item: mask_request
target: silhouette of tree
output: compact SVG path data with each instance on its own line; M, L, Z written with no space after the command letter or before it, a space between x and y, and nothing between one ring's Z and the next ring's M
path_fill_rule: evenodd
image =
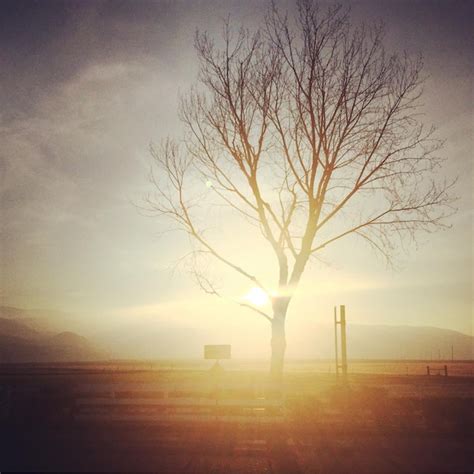
M340 6L321 7L310 1L300 1L294 19L282 14L273 4L268 11L264 23L258 31L233 30L229 22L224 22L222 42L218 43L204 33L196 33L195 46L200 63L198 83L181 101L179 112L185 131L182 141L167 139L158 147L152 146L154 192L146 198L151 210L172 220L198 244L191 255L210 255L266 291L265 285L253 273L219 250L219 243L210 241L198 224L199 202L193 198L193 177L206 181L216 199L229 206L244 219L255 224L273 251L278 268L277 293L272 299L272 315L247 304L271 323L271 372L275 378L281 377L286 346L285 324L289 303L309 261L328 245L348 236L359 236L390 262L400 239L413 238L418 230L431 231L443 225L442 220L452 211L449 190L453 183L437 180L435 171L442 161L436 154L442 144L435 136L435 130L424 125L420 111L423 78L421 57L414 58L406 54L388 54L383 45L384 29L378 24L357 26L351 25L348 11ZM194 273L201 287L209 293L218 294L215 286L199 267L195 265ZM266 196L268 183L275 192Z

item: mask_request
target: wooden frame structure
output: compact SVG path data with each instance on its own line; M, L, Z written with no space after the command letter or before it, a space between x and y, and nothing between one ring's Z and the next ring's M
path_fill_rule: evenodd
M334 325L335 347L335 353L336 375L339 376L340 369L345 380L347 377L347 351L346 328L345 305L340 305L339 315L339 319L338 321L337 308L335 305L334 309ZM339 363L338 331L338 324L340 327L341 353L341 363Z

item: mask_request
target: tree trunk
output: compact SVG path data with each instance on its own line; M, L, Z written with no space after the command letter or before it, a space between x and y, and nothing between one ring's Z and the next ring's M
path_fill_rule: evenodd
M285 315L275 315L275 316L272 322L271 355L271 363L270 374L273 382L280 383L282 379L286 346L285 329Z

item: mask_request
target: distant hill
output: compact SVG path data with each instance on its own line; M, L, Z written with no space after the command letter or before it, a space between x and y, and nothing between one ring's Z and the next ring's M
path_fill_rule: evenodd
M453 350L453 356L457 359L473 359L473 337L456 331L432 327L393 326L381 325L349 325L348 330L348 342L353 358L393 358L416 359L451 359L451 350Z
M349 324L347 328L347 339L348 357L356 359L435 359L442 358L451 359L451 345L456 359L472 359L474 338L468 335L445 329L430 327ZM203 345L215 340L204 329L167 325L150 319L125 326L100 335L98 341L117 357L138 358L201 358ZM332 326L309 324L303 329L295 327L289 328L287 336L287 358L334 358L334 330ZM270 347L268 338L250 335L246 338L235 338L232 349L233 357L239 358L239 353L245 353L249 344L260 352L255 357L269 357Z
M97 340L101 347L105 347L114 357L120 358L143 359L168 358L202 358L203 344L209 343L209 338L207 332L199 328L181 327L162 324L151 319L146 319L128 324L97 335Z
M21 320L10 319L4 318L0 318L0 335L17 337L31 339L35 339L41 336L41 333L36 330L29 327L26 323Z
M23 309L7 306L0 306L0 318L16 320L24 323L29 327L38 331L54 333L70 330L74 318L68 313L54 310L36 309Z
M109 357L142 359L167 358L201 358L203 344L230 342L229 335L213 334L203 328L191 326L185 327L152 317L136 319L121 327L116 326L86 338L68 330L69 317L66 312L63 321L59 312L35 311L0 306L0 362L59 361L82 361L104 359ZM451 347L455 359L473 359L474 337L447 329L431 327L347 324L348 357L354 359L451 359ZM332 326L308 322L302 327L288 325L287 342L287 358L334 358L334 331ZM268 335L265 331L262 336L249 333L246 337L236 336L233 340L232 354L236 359L241 354L258 357L269 357L270 349Z
M409 326L347 324L347 343L348 357L356 359L432 359L451 359L451 347L455 359L473 359L474 337L452 330L433 327ZM334 358L334 330L333 326L311 325L298 340L297 347L288 346L288 355L296 357L321 358Z
M56 335L50 331L40 330L42 326L30 312L15 308L9 308L1 307L0 312L0 363L29 362L57 362L88 361L108 358L105 353L83 337L71 332L62 332Z

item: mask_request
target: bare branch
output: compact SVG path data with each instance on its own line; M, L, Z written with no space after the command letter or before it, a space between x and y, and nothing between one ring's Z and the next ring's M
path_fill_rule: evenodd
M171 219L197 243L200 249L262 288L263 283L234 260L223 255L199 223L199 217L217 204L226 206L247 223L257 227L274 254L276 269L274 286L290 299L311 257L329 245L351 235L359 236L389 261L399 239L414 239L419 231L431 231L442 226L452 211L451 183L441 182L436 173L443 161L437 154L443 145L436 137L436 131L423 123L420 99L424 80L422 58L385 51L383 26L377 24L352 26L348 9L338 6L323 7L310 0L299 0L295 18L289 18L272 5L261 29L253 32L243 29L235 30L225 21L221 47L206 33L196 33L195 45L200 64L198 83L182 98L179 112L185 131L181 144L166 140L159 149L150 149L156 165L149 176L155 191L146 198L146 206L154 213ZM216 290L204 275L199 275L198 283L205 292L213 294ZM203 181L208 185L205 194L198 191Z

